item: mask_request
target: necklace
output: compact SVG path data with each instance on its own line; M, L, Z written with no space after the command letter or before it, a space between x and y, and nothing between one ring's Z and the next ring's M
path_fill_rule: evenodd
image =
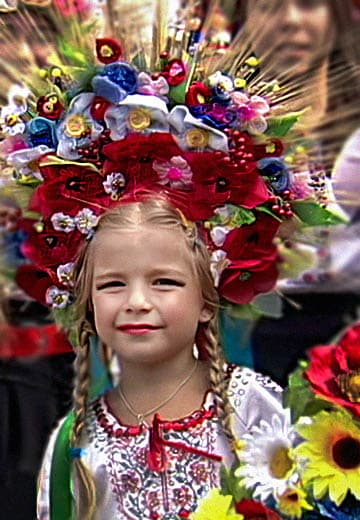
M192 369L186 377L174 390L166 399L157 405L146 411L142 413L137 412L128 401L121 387L120 382L118 386L118 391L119 395L128 411L137 419L139 425L146 424L145 418L158 410L164 406L173 399L178 392L186 385L191 378L195 372L198 364L198 359L196 359Z

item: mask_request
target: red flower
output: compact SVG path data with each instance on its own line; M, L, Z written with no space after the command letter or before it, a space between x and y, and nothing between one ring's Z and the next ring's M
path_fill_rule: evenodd
M56 274L56 269L59 265L74 261L77 252L82 241L85 240L85 236L76 230L69 233L53 230L50 222L43 232L38 232L34 229L29 235L28 239L22 245L22 253L37 266L42 269L46 270L52 276L53 282L59 284Z
M96 52L98 60L102 63L107 64L115 62L121 59L122 54L122 50L121 45L116 39L112 38L100 38L96 40Z
M37 112L40 114L38 115L51 120L55 120L59 119L64 111L64 106L61 104L57 95L55 93L40 97L37 102Z
M338 344L322 345L312 348L309 352L310 365L305 374L309 381L314 392L323 397L346 408L356 415L360 417L360 322L349 329L340 340Z
M111 103L107 100L104 98L100 96L95 96L92 103L90 110L90 113L93 119L101 121L105 120L104 119L105 113L108 108L110 107Z
M245 520L281 520L281 517L273 510L267 507L260 502L254 500L248 499L243 499L235 505L236 512L243 515Z
M38 267L32 264L24 264L19 267L16 274L16 283L26 293L34 299L46 306L46 292L49 287L55 283L47 272L38 268Z
M160 75L164 76L170 86L176 86L184 82L186 78L186 69L185 65L183 61L179 59L173 59L168 62L164 70Z
M272 243L279 226L279 222L267 215L260 214L256 222L250 225L244 225L231 231L227 236L222 249L227 252L227 257L230 261L230 265L225 268L221 274L219 286L219 293L228 300L238 304L250 303L258 294L269 292L273 289L278 277L277 263L278 259L277 247Z
M195 196L199 199L211 200L214 206L219 206L228 203L232 203L243 206L247 208L253 208L268 201L270 195L266 183L260 175L256 168L256 164L254 160L248 161L234 165L226 154L221 152L216 153L210 152L198 153L187 154L187 159L194 174L193 177L196 192Z
M212 95L212 90L208 86L201 82L195 82L190 86L188 91L186 95L186 103L188 106L195 105L201 105L207 103L210 99Z
M85 207L89 207L97 214L102 213L110 204L110 197L105 193L103 183L104 179L94 170L87 168L83 165L74 165L66 164L64 165L53 165L41 167L41 171L46 181L38 187L33 196L30 205L30 209L41 213L43 216L48 217L57 212L63 212L73 216L79 211Z

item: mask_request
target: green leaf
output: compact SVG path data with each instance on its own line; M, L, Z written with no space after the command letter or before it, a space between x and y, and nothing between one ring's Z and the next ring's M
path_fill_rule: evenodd
M298 122L302 115L303 115L304 111L300 111L298 112L294 112L289 114L285 116L280 116L268 119L268 127L265 135L273 137L282 137L286 135L294 125Z
M185 102L186 88L186 83L185 81L180 84L176 86L171 87L169 93L169 98L177 104L184 104Z
M306 201L291 201L292 209L296 216L305 224L309 226L316 226L344 224L347 222L344 217L328 209L321 206L317 202L310 200Z
M235 475L235 471L237 466L233 465L231 468L227 468L224 466L221 467L220 474L221 490L222 494L227 495L231 495L234 499L235 502L239 502L241 500L245 498L251 498L251 492L241 485L238 478Z

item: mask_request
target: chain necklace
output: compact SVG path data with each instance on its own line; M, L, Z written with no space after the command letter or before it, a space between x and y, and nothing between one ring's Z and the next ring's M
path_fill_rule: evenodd
M137 412L128 401L121 387L121 385L119 382L118 388L118 392L120 397L128 411L137 419L139 425L146 424L145 418L153 413L157 411L171 401L176 395L189 381L195 372L198 364L198 359L196 359L192 369L186 377L174 390L166 399L157 405L146 411L142 413Z

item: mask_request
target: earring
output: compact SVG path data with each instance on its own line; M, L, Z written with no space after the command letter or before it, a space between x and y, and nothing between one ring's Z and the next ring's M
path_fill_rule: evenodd
M194 344L193 347L192 351L194 359L199 359L199 350L196 344Z

